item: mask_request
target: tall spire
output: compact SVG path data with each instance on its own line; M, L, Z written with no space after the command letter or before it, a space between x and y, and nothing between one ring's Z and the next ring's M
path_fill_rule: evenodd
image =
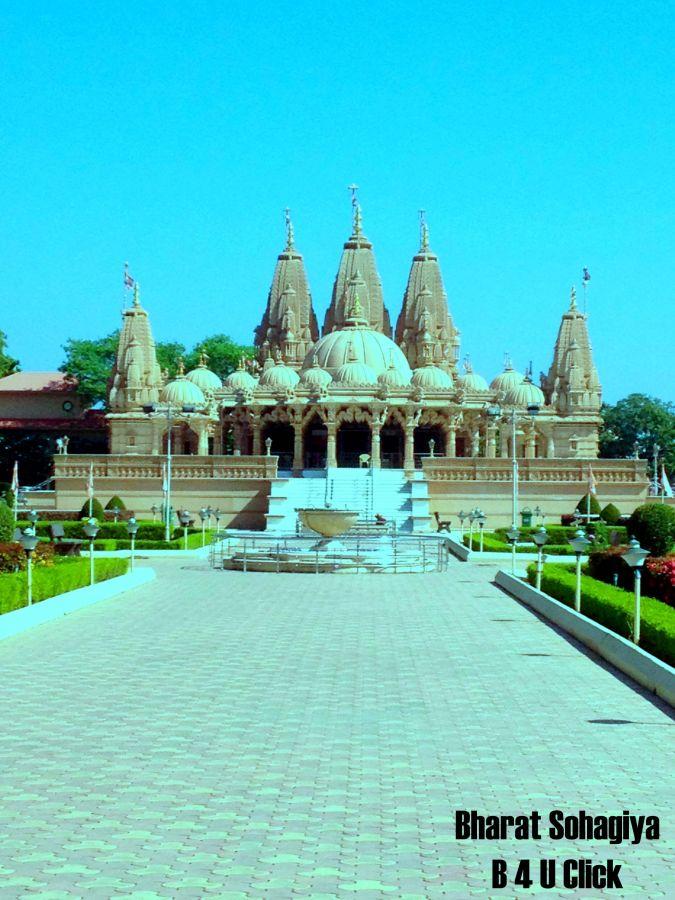
M157 402L163 382L161 372L157 360L155 346L148 314L141 305L139 283L134 282L133 305L122 312L123 319L116 358L108 385L108 400L110 408L115 411L125 411L139 407L144 404Z
M365 320L370 328L384 333L387 337L391 336L391 326L389 314L384 304L382 285L377 267L372 244L363 233L361 209L357 196L358 185L353 184L348 187L352 194L352 234L345 243L333 287L331 302L325 316L323 330L324 335L344 327L351 307L350 283L356 274L360 278L359 295Z
M425 345L430 346L434 363L456 372L459 349L459 333L454 324L448 308L448 303L437 255L430 248L428 227L424 210L419 210L420 248L413 258L402 306L396 325L395 338L413 369L422 363L426 354Z
M289 209L285 208L284 213L286 228L286 240L284 249L278 256L262 320L255 332L255 346L259 348L260 362L264 364L265 360L272 358L277 350L283 354L288 365L299 369L305 357L319 336L318 323L313 309L311 295L302 256L295 247L294 230Z
M572 286L569 306L562 316L554 351L554 358L547 375L542 377L542 386L550 404L556 406L560 413L566 415L577 412L598 412L601 405L601 388L597 371L594 363L591 344L587 324L587 316L578 309L576 302L576 291Z

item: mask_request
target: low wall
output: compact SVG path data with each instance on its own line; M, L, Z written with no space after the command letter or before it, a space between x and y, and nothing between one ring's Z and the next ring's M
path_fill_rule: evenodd
M588 647L646 689L654 693L671 705L675 707L675 670L665 663L657 659L634 644L523 581L500 569L495 579L496 584Z
M549 524L559 522L561 515L571 513L582 496L587 492L589 464L596 480L598 501L603 506L611 502L623 513L629 514L648 497L647 460L559 459L519 459L519 477L518 481L519 509L540 506ZM433 457L423 459L423 472L428 481L431 514L438 512L442 519L455 519L460 509L469 510L476 506L481 507L489 519L488 528L510 525L512 502L512 462L507 459Z
M174 509L185 508L194 512L205 505L221 509L221 525L225 527L264 529L271 482L277 475L277 456L236 456L175 456L172 461L171 498ZM161 506L164 457L159 456L107 455L70 455L54 457L55 476L56 510L79 510L85 502L90 466L93 462L94 494L104 505L113 496L118 496L140 517L150 517L152 505Z

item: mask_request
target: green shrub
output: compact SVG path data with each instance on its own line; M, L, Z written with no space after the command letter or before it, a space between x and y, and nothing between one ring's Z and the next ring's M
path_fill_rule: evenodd
M89 582L89 559L77 558L58 558L52 567L36 567L33 571L33 602L38 602L63 593L87 586ZM26 605L26 576L24 572L11 574L0 574L0 614L12 611ZM97 582L104 581L126 573L128 567L128 559L96 559L95 564L95 578Z
M104 510L100 502L97 498L93 498L91 505L91 516L90 513L90 505L89 500L85 501L80 511L80 519L86 519L93 517L102 523L105 517Z
M603 548L593 552L589 555L588 568L589 574L593 577L608 584L617 585L629 591L633 584L633 575L630 568L623 559L622 555L625 550L625 546Z
M128 539L128 532L125 522L102 522L96 539ZM165 531L162 523L145 522L139 525L137 536L139 539L156 540L163 540ZM83 521L62 521L58 523L63 526L65 538L84 540ZM36 524L36 534L40 537L50 538L50 525L55 524L47 521L41 521ZM19 522L19 526L23 528L28 527L29 522Z
M12 540L14 531L16 526L13 513L13 509L4 502L5 501L0 500L0 542L8 542Z
M626 638L632 638L633 624L634 598L632 592L608 585L587 575L581 575L581 610L584 615ZM640 647L672 666L675 662L675 609L653 598L643 596L641 604L641 639ZM574 571L561 565L546 564L542 576L542 590L567 606L574 607L576 577ZM536 566L532 565L527 570L529 583L534 585L536 577Z
M663 556L670 552L675 542L675 508L662 504L646 504L636 508L630 518L628 525L628 533L637 539L643 548L647 549L653 556Z
M484 552L496 552L511 553L511 546L508 542L500 540L497 535L485 534L483 545ZM565 555L572 554L572 549L567 543L561 544L547 543L544 547L544 553L551 555ZM516 553L537 553L537 548L534 543L527 543L516 547ZM474 534L471 549L478 552L480 546L480 537ZM463 542L465 546L469 547L469 535L464 535ZM527 536L524 536L524 540L527 540Z
M576 507L576 511L585 516L589 509L588 498L589 500L589 495L587 492L580 500ZM590 494L590 510L591 515L600 515L601 511L601 507L595 494Z
M106 510L112 510L117 507L120 510L125 510L126 507L123 501L117 496L113 496L108 502L105 507Z
M613 503L609 503L601 510L601 518L606 524L611 526L617 524L621 515L619 510Z

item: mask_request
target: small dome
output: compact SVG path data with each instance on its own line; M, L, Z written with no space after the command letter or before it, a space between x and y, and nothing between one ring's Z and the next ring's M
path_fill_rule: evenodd
M183 374L179 374L175 379L164 386L161 393L161 398L162 402L174 404L178 406L192 405L195 406L202 406L205 402L205 398L203 392L197 385L190 381Z
M526 407L530 405L536 405L543 406L545 403L545 398L541 389L533 384L529 376L526 376L518 386L510 389L506 392L505 401L506 404L522 407Z
M255 379L250 373L246 371L244 364L244 358L242 357L236 370L227 376L224 383L226 387L233 391L245 391L254 389L257 383Z
M272 389L284 389L295 388L300 379L296 371L281 361L279 361L264 371L258 383L259 387L264 387Z
M222 384L220 378L207 367L208 357L203 351L200 355L200 361L198 366L194 369L187 373L186 378L201 389L205 393L212 393L222 388Z
M358 362L366 365L376 376L387 371L391 363L409 380L412 373L407 360L400 348L389 338L381 333L358 324L347 325L342 329L325 334L310 350L303 363L303 371L309 369L315 361L337 380L337 372L345 363Z
M461 380L463 388L467 391L480 393L485 392L489 392L490 389L486 380L480 375L474 372L470 361L467 356L464 364L465 370L465 374Z
M308 369L304 371L301 377L301 383L314 388L327 388L333 379L329 372L321 368L316 360L314 364Z
M417 387L427 390L446 390L452 388L453 384L452 377L448 373L436 366L432 365L425 365L414 370L412 376L412 384Z
M369 386L377 384L377 376L374 370L369 366L364 363L355 360L346 362L336 372L335 380L338 384L353 386Z
M497 375L490 384L490 388L497 391L506 392L511 388L517 388L523 381L524 375L514 370L510 359L507 355L503 372Z
M395 367L393 361L391 361L388 369L380 374L377 379L379 384L392 388L404 388L410 386L410 377L406 377L405 374Z

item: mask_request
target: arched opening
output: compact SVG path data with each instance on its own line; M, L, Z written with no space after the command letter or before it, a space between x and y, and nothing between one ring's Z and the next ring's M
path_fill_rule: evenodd
M381 464L382 468L403 468L404 460L405 434L402 425L396 421L389 421L381 428L380 435L380 443Z
M327 427L321 418L318 414L311 417L305 426L304 435L303 466L307 469L323 469L326 467L327 451Z
M178 423L172 427L171 432L172 455L196 455L198 451L198 435L191 429L187 423ZM164 432L162 440L163 453L166 454L168 442L168 432Z
M336 451L338 467L359 468L359 457L363 454L371 455L371 431L368 423L352 422L344 422L338 427L336 442Z
M294 434L294 427L288 423L272 422L266 422L263 426L261 431L262 449L263 454L267 452L265 442L268 438L272 440L270 453L279 457L278 468L281 470L291 470L293 462Z
M431 448L430 441L434 441L433 448L433 452L434 456L444 456L445 452L445 438L443 430L440 425L420 425L415 428L414 433L414 457L416 467L422 467L421 459L431 456Z

